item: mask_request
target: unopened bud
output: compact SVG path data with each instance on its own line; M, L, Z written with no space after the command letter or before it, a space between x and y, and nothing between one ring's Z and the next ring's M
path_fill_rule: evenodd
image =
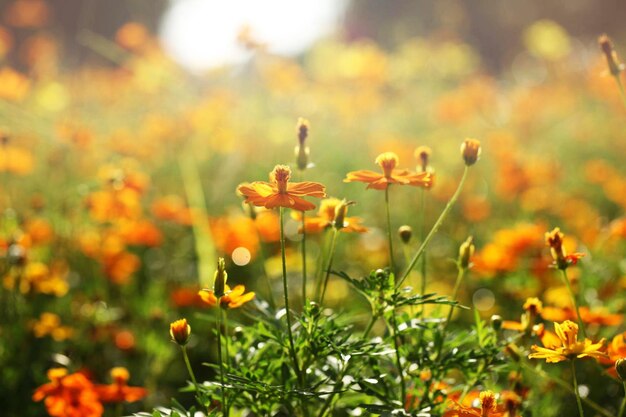
M498 331L502 328L503 320L501 316L499 315L492 315L491 318L491 325L494 330Z
M355 204L355 201L346 201L344 198L335 208L334 227L337 229L341 229L347 226L345 222L347 211L348 206Z
M464 269L468 269L471 265L471 259L474 254L475 248L473 241L473 237L471 236L459 247L459 264L460 268Z
M611 75L617 77L623 69L622 65L618 62L617 55L613 47L613 45L609 37L605 33L599 37L598 42L603 53L604 53Z
M224 258L220 257L217 263L217 269L214 275L214 285L213 289L215 297L219 298L223 296L225 292L225 287L227 279L227 273L225 269L225 263Z
M615 363L615 369L619 377L622 381L626 381L626 358L619 358Z
M174 322L170 323L170 333L171 339L179 345L184 346L188 343L191 332L190 326L187 322L187 320L183 318Z
M415 156L420 162L417 168L418 172L427 172L429 167L429 162L432 151L430 147L426 146L419 146L415 151Z
M296 160L296 164L299 170L306 170L309 166L309 148L303 145L299 145L295 147Z
M399 227L398 232L399 235L401 239L404 244L408 244L410 241L412 237L412 230L411 226L407 225L403 225Z
M481 153L480 141L473 139L466 139L461 146L461 153L466 165L470 166L475 164L479 158Z
M298 138L300 145L304 145L305 142L308 136L309 130L310 125L308 120L301 117L298 119L296 128L297 132Z

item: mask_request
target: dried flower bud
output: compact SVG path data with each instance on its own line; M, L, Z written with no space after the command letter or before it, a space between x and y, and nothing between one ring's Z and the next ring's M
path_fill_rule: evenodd
M481 152L480 141L473 139L466 139L461 146L461 153L466 165L470 166L476 163L480 156Z
M225 292L225 287L228 275L225 269L225 263L224 258L220 257L217 262L217 269L214 275L214 285L213 289L215 297L219 298L223 296Z
M503 320L501 316L499 315L492 315L490 321L491 321L491 325L494 330L498 331L502 328Z
M170 335L173 341L179 345L184 346L188 343L191 332L190 326L185 318L172 322L170 325Z
M598 42L603 53L604 53L611 75L615 77L619 76L619 75L623 69L623 65L619 63L617 55L613 47L613 45L609 37L605 33L599 37Z
M429 168L429 162L432 151L430 147L426 146L419 146L415 151L415 157L420 160L420 164L417 168L418 172L427 172Z
M615 363L615 369L621 381L626 381L626 358L619 358Z
M468 269L471 265L471 257L473 256L475 249L473 242L473 237L471 236L459 247L459 258L458 262L461 269Z
M404 244L408 244L410 241L412 237L412 230L411 226L407 225L403 225L399 227L398 232L399 235L401 239Z

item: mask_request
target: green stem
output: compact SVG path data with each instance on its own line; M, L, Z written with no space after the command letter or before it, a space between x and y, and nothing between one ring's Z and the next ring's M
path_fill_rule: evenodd
M389 260L391 272L395 275L396 271L395 268L395 264L393 250L393 244L391 226L390 206L389 201L389 190L390 186L389 183L385 189L385 203L386 211L387 229L389 252Z
M537 376L541 378L546 379L551 381L573 394L576 394L577 390L575 390L566 382L559 378L552 376L541 369L536 369L523 362L520 362L522 368L533 373ZM591 400L585 397L586 398L581 398L583 402L605 417L614 417L612 413L607 410L603 408L598 404Z
M398 336L397 335L397 325L395 311L394 309L391 313L392 336L394 342L396 365L397 369L399 373L400 379L400 384L401 392L400 403L404 404L406 400L406 391L404 374L400 356Z
M624 413L624 412L626 409L626 382L623 382L623 384L625 395L624 399L622 401L617 417L623 417Z
M573 384L577 402L580 417L584 417L584 414L582 405L580 395L578 388L578 386L576 374L575 364L574 360L570 360L571 365L571 369L573 380Z
M425 190L422 188L420 191L420 215L419 234L420 242L423 242L425 238ZM426 253L421 257L421 272L420 295L425 294L426 290ZM424 305L422 304L421 308L422 314L424 309Z
M323 305L323 303L328 283L332 265L334 259L334 255L338 233L338 229L333 228L333 233L331 243L329 250L328 260L328 264L325 269L326 272L325 277L323 282L322 291L319 301L320 305Z
M221 317L222 319L221 297L219 297L217 304L216 325L217 329L218 341L217 347L218 351L220 374L221 389L222 403L222 412L223 416L228 416L229 412L229 408L226 400L225 375L224 362L222 352L222 344Z
M450 199L432 228L422 243L401 277L397 284L398 288L408 276L417 262L424 253L427 246L438 230L439 229L458 198L466 180L467 175L469 171L469 166L465 165L463 174L455 192Z
M299 385L303 388L304 383L297 359L292 331L292 322L291 313L289 305L289 294L287 278L286 261L285 247L284 228L284 208L281 206L279 211L280 217L280 242L281 248L282 272L284 296L284 300L286 313L289 348L291 357L298 380Z
M202 406L202 405L199 398L200 392L199 387L189 360L187 352L186 346L181 346L181 348L183 355L184 360L188 373L194 385L196 393L196 398L199 404Z
M572 288L570 281L567 274L566 269L561 269L562 273L562 277L565 283L567 288L577 316L578 324L582 332L583 337L586 338L586 332L585 327L580 314L577 300Z
M301 246L302 266L302 296L303 310L306 306L307 296L307 273L306 250L306 236L307 238L306 229L305 216L306 212L302 210L302 242Z
M257 262L260 264L261 271L265 278L266 283L267 287L267 292L268 302L271 309L276 309L276 304L273 293L269 274L268 274L266 269L265 262L267 258L265 251L264 245L258 228L256 228L259 242L259 257Z
M450 305L449 308L448 314L443 326L441 333L441 339L440 339L436 357L438 362L440 360L441 354L445 339L447 328L451 320L453 312L454 306ZM453 289L452 300L456 301L461 284L468 269L462 268L459 264L458 272L454 288Z
M619 92L620 92L620 96L625 107L626 107L626 92L624 89L624 87L619 74L617 75L614 76L614 77L618 86Z

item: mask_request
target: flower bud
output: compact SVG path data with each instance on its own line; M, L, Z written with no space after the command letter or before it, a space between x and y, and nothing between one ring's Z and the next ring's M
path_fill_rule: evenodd
M426 146L419 146L415 151L415 157L420 161L420 165L418 165L417 170L419 172L428 172L429 168L429 162L432 151L430 147Z
M296 159L296 164L299 170L304 170L309 167L309 149L305 143L309 133L309 121L301 117L297 121L296 129L298 138L298 144L295 149Z
M305 142L308 136L309 130L310 125L308 120L301 117L299 117L297 123L296 127L299 143L300 145L304 145Z
M501 330L503 322L503 320L501 316L499 315L492 315L490 321L491 319L491 325L493 329L497 331Z
M344 198L335 208L334 223L334 227L339 230L347 226L345 222L347 211L347 207L356 203L353 201L346 201Z
M623 65L618 62L616 51L615 53L611 40L605 33L599 37L598 42L601 49L605 56L609 70L612 76L617 77L623 69Z
M403 225L399 227L398 232L399 235L401 239L404 244L408 244L410 241L412 237L412 230L411 226L407 225Z
M179 345L184 346L188 343L191 332L190 326L185 318L172 322L170 325L170 335L173 341Z
M619 358L615 363L615 369L621 381L626 381L626 358Z
M471 257L473 256L475 249L473 242L473 237L471 236L459 247L459 258L458 262L461 269L468 269L471 265Z
M475 139L469 139L465 139L465 140L461 146L461 153L466 165L469 166L474 165L480 157L481 151L480 142Z
M225 287L227 279L227 273L225 269L225 263L224 258L220 257L217 263L217 269L214 275L214 285L213 290L216 298L221 298L225 293Z

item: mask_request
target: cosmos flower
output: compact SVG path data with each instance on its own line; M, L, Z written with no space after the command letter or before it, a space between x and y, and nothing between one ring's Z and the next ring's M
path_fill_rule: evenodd
M127 369L123 367L116 367L110 370L110 374L113 381L111 385L96 385L95 389L99 396L102 402L134 402L139 400L146 396L148 392L145 388L139 387L132 387L127 385L130 375Z
M316 206L302 198L307 196L321 198L326 197L325 188L322 184L314 182L299 182L289 183L291 176L291 169L287 166L277 164L269 176L270 182L264 182L260 181L249 183L240 184L237 191L247 198L244 202L258 206L262 206L266 208L284 207L302 211L313 210Z
M220 299L220 304L222 308L237 308L250 301L255 298L255 293L251 292L245 293L245 285L237 285L232 289L226 284L224 294ZM216 307L218 300L213 290L203 289L198 293L203 301L210 307Z
M386 152L381 154L376 158L375 163L379 165L383 174L368 170L361 170L349 172L343 182L363 182L368 184L367 189L385 190L391 184L421 186L426 188L430 187L432 180L431 174L427 172L415 173L405 169L395 169L399 162L398 156L392 152Z

